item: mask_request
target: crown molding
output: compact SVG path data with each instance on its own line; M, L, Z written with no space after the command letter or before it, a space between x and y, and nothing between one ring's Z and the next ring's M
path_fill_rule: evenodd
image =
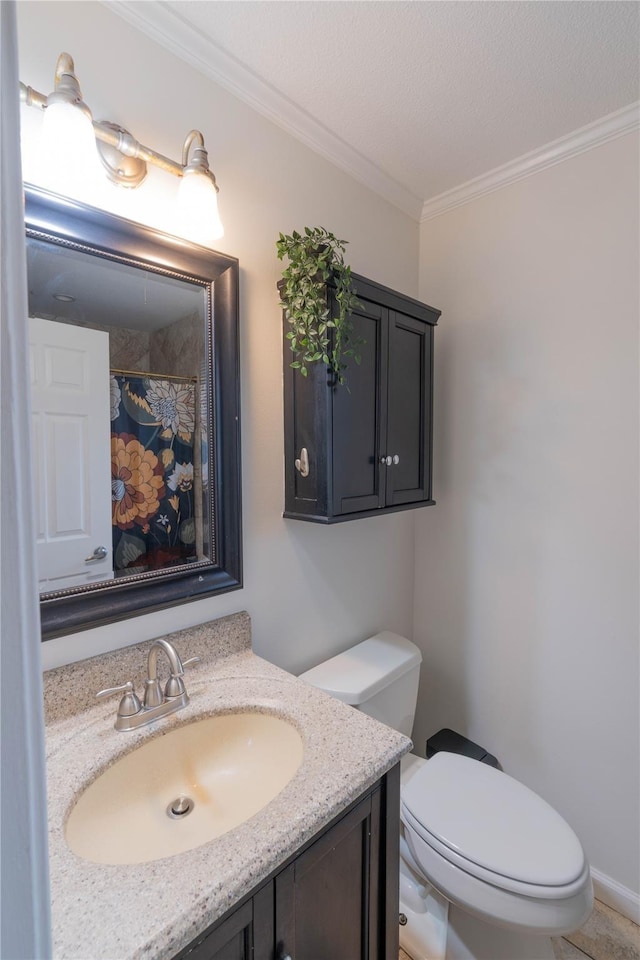
M537 173L595 147L640 128L640 100L535 150L424 202L354 149L227 52L223 50L185 21L174 8L167 7L161 0L101 0L107 7L142 32L304 144L415 220L425 222L455 208Z
M129 0L103 0L106 6L125 20L294 137L417 221L423 208L423 201L385 173L236 59L184 21L177 12L157 0L148 0L142 3Z
M424 222L439 216L453 209L542 171L591 149L639 129L640 125L640 100L537 149L450 190L425 201L419 221Z

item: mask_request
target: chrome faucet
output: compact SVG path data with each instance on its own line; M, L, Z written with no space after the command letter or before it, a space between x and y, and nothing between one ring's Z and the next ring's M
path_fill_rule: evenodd
M132 680L116 687L101 690L96 696L102 698L120 693L124 694L119 703L115 725L116 730L127 731L136 729L164 716L171 714L185 707L189 702L183 679L185 666L200 661L200 657L193 657L183 662L173 644L165 639L158 639L153 642L149 650L143 702L138 698ZM163 690L157 674L157 664L158 654L162 649L165 653L169 662L170 674Z

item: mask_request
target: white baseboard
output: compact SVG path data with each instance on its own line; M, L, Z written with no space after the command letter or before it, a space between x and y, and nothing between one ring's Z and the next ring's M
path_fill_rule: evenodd
M640 894L634 892L596 869L592 868L591 872L594 889L594 894L596 898L622 915L640 925Z

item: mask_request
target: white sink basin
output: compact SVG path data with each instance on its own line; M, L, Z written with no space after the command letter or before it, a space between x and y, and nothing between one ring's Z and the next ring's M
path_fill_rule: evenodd
M142 745L116 762L86 789L72 810L66 825L66 837L71 850L85 859L104 864L128 864L148 862L191 850L234 828L258 812L283 790L299 769L303 755L303 741L294 726L275 716L253 712L244 712L210 717L177 728Z

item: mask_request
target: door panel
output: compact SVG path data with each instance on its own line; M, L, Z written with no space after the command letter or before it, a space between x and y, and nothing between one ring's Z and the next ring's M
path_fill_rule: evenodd
M277 958L287 955L304 960L373 960L378 956L375 944L370 942L370 933L378 929L378 899L371 896L372 875L378 876L378 859L371 863L372 847L378 843L377 835L372 841L372 802L370 797L360 803L276 878L276 914Z
M351 358L346 373L347 383L334 387L333 418L333 457L334 513L341 514L378 508L384 504L384 471L379 468L378 457L381 439L386 431L386 398L384 385L386 381L386 311L376 304L363 302L362 307L352 316L354 332L363 342L359 349L360 365Z
M224 920L187 946L174 960L274 960L273 946L274 940L274 884L270 881L255 893L253 897L235 910Z
M251 956L252 940L253 913L252 902L250 901L234 912L227 920L222 922L214 931L206 935L198 942L179 955L181 960L227 960L250 960Z
M35 318L29 318L32 419L32 445L35 482L38 572L41 590L55 590L113 577L110 481L110 434L108 333ZM85 561L100 545L107 551L103 558L90 563Z
M391 310L389 321L389 383L388 406L388 453L399 460L387 468L387 505L395 505L430 499L430 440L431 418L429 385L431 381L430 373L431 355L430 347L431 327L403 314Z

